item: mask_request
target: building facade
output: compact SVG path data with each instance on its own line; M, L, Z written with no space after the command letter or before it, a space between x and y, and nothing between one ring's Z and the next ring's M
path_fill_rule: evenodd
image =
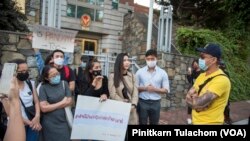
M120 4L118 0L62 0L61 7L62 5L61 12L61 28L64 29L77 30L78 32L76 39L76 48L80 48L82 53L93 54L99 54L106 53L110 54L114 53L118 53L122 51L122 43L119 39L122 34L123 26L123 17L127 12L133 8L125 4Z
M25 12L28 17L28 24L32 25L37 24L59 28L63 29L74 30L78 31L76 38L75 50L81 51L77 53L98 54L103 54L103 53L111 55L115 53L120 53L122 50L122 43L120 39L123 33L123 23L124 15L128 13L129 11L133 11L133 7L129 6L129 2L124 2L120 3L119 0L15 0L21 4L18 5L25 5Z

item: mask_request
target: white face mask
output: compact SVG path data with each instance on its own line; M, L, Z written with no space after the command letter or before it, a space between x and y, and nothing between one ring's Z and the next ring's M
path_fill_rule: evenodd
M54 63L57 65L63 65L64 59L62 58L56 58L55 60L54 58Z
M157 61L156 60L154 61L146 61L147 64L149 68L152 68L156 66Z

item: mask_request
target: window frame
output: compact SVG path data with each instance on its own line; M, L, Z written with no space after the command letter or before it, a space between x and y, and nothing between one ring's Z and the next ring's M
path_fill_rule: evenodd
M99 6L101 5L96 5L97 4L96 0L95 0L95 4L93 4L95 5L91 4L85 2L81 2L77 0L67 0L66 9L66 17L78 19L81 19L77 17L78 7L79 6L85 8L93 9L94 11L94 19L90 19L94 22L103 22L103 18L102 17L102 21L96 21L96 16L97 10L99 11L103 11L103 16L104 14L104 7ZM76 6L75 7L75 16L73 17L68 16L67 11L68 6L69 4L72 5Z

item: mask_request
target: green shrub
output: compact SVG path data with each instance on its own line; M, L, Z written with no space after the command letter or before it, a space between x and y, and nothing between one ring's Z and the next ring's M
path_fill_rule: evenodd
M179 28L177 31L177 40L176 38L178 48L183 54L188 55L193 55L197 56L198 55L196 51L195 52L195 48L199 47L203 47L208 43L212 42L214 43L218 43L222 48L223 54L222 58L226 62L227 68L228 73L229 71L232 88L230 98L231 101L235 101L244 100L250 99L250 68L247 64L246 59L249 51L247 47L235 40L234 39L225 37L221 32L217 31L213 31L206 29Z

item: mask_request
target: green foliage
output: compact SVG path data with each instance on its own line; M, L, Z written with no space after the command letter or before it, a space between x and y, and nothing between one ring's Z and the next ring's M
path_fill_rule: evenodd
M235 57L232 57L232 59L230 59L230 63L228 60L227 65L227 67L230 73L231 86L232 88L230 98L231 101L248 100L250 99L250 93L249 95L250 87L250 77L248 77L250 74L250 68L247 64L246 62L242 61L242 60Z
M196 51L195 52L195 48L200 47L204 47L206 43L214 42L212 43L217 43L222 47L223 53L223 59L226 63L227 67L227 71L229 72L231 81L232 89L230 99L233 101L243 100L250 99L250 93L249 95L250 87L250 66L248 66L246 62L242 57L242 52L249 52L248 48L247 47L243 48L241 46L243 45L238 42L237 41L230 38L226 38L221 32L217 31L213 31L206 29L199 29L195 30L191 28L179 28L177 32L177 42L179 49L183 54L188 55L193 55L197 56L198 55Z
M20 31L28 31L28 29L24 22L24 21L28 20L27 19L26 15L19 12L20 8L16 6L16 2L12 0L1 0L0 3L0 30Z

